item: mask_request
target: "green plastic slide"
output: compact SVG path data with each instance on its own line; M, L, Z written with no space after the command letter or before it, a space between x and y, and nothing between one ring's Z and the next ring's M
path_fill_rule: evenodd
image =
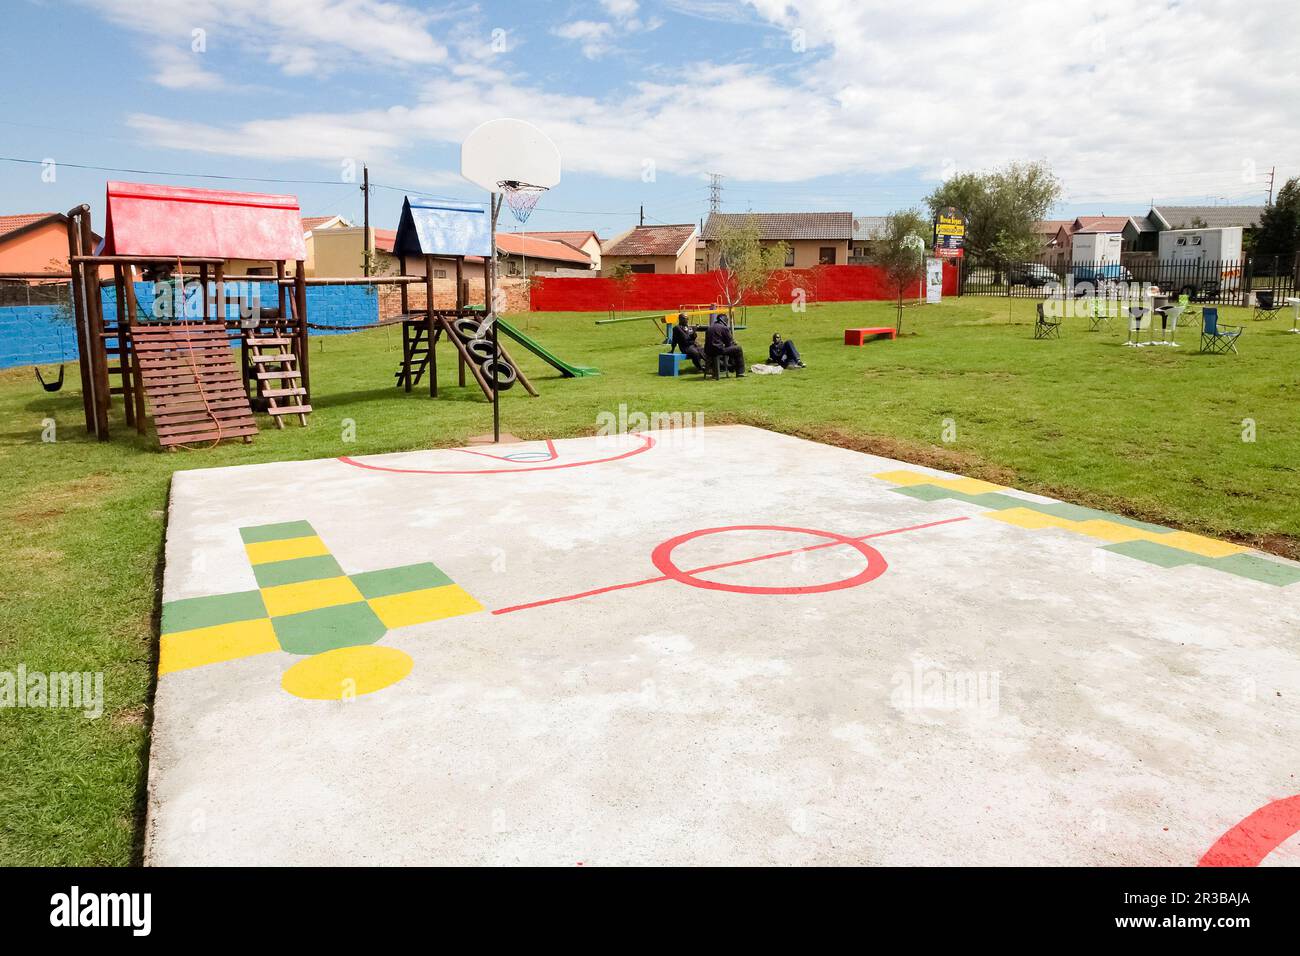
M597 368L570 365L557 357L542 346L535 340L510 324L505 320L498 317L496 325L500 332L513 339L541 359L554 367L561 372L564 377L579 377L597 375L601 374Z

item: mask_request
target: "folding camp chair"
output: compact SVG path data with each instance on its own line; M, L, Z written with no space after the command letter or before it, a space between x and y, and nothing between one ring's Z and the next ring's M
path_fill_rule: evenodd
M1217 354L1225 354L1230 351L1238 355L1235 342L1243 330L1240 326L1219 325L1217 307L1205 307L1202 313L1203 325L1200 351L1204 353Z
M1284 302L1271 290L1263 290L1256 293L1256 303L1253 316L1255 320L1270 320L1278 317L1284 307Z
M1044 303L1039 301L1036 308L1036 319L1033 339L1059 338L1061 321L1058 319L1054 321L1047 318L1045 314Z
M1151 326L1151 309L1142 306L1130 305L1128 309L1129 316L1128 327L1128 336L1124 345L1134 347L1140 347L1150 343L1141 343L1141 334L1143 330L1149 330Z
M1089 324L1088 332L1096 331L1109 330L1111 321L1109 302L1096 296L1090 299L1090 310L1087 316Z

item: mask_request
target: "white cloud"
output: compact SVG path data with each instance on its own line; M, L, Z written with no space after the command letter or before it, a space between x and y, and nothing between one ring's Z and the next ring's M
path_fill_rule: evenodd
M160 85L170 89L219 89L225 83L219 75L206 69L203 54L185 50L166 47L155 50L153 55L155 67L154 80Z
M579 42L583 55L589 59L597 59L612 50L614 29L611 23L585 20L580 20L563 24L552 30L553 34L561 38Z
M1261 0L1231 12L1198 1L1151 4L1098 0L1085 9L1049 2L1010 5L996 0L973 0L934 21L894 6L844 0L756 0L730 8L735 16L761 17L779 35L804 29L808 53L768 54L766 63L698 63L636 64L637 84L594 83L586 96L559 92L480 58L457 57L452 70L426 81L414 105L383 111L299 115L220 127L135 116L181 148L276 158L384 157L409 163L411 152L454 143L486 117L519 114L520 107L560 145L566 170L636 180L649 158L661 173L722 172L731 179L782 183L834 175L853 177L919 170L936 181L947 164L973 170L1016 159L1046 158L1063 178L1072 200L1095 204L1213 194L1233 199L1261 192L1260 179L1274 163L1300 154L1300 121L1295 100L1296 68L1276 55L1275 37L1296 32L1300 15L1292 2ZM555 32L583 45L619 42L613 23L574 21ZM634 19L640 9L623 3L624 16Z

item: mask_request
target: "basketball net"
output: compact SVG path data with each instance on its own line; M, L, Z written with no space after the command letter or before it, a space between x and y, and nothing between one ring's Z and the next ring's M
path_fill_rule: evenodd
M525 224L547 187L542 187L516 181L503 181L498 183L514 219L521 225Z

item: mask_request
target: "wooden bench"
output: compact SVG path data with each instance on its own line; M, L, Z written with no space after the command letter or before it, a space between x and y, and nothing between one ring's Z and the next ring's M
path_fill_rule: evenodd
M844 345L861 346L872 340L883 338L896 339L896 329L891 327L877 327L873 328L856 328L844 330Z

